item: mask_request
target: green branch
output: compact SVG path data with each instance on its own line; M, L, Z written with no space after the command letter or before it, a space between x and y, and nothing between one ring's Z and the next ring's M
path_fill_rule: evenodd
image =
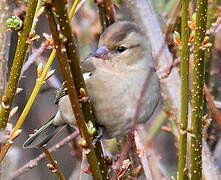
M29 4L28 2L27 12L23 25L23 27L19 33L19 36L16 50L15 55L12 66L8 82L3 96L2 97L2 104L0 108L0 129L5 128L7 124L9 115L18 84L19 80L20 74L25 57L28 47L27 39L28 41L30 31L31 31L33 20L35 13L37 5L38 0L30 0Z
M196 28L194 40L194 60L193 64L192 85L192 112L191 116L192 124L191 122L192 127L191 148L191 180L198 180L202 179L202 122L204 98L203 94L204 78L204 51L202 47L202 44L205 38L206 29L207 15L207 0L197 0L196 15Z
M59 16L58 20L59 26L60 24L62 34L67 40L65 43L66 49L67 51L67 55L70 60L69 64L73 75L74 84L75 84L78 97L81 97L81 89L85 89L85 96L87 96L88 95L86 87L81 70L80 65L80 60L77 48L76 47L76 41L72 35L72 33L67 16L67 11L65 8L65 4L57 0L55 0L55 10L57 15ZM86 122L87 124L90 120L95 126L95 119L92 112L92 107L89 101L85 101L85 102L81 104L82 111ZM101 145L100 141L99 143L98 141L95 147L95 152L97 157L99 161L98 165L99 163L102 172L104 172L103 175L106 179L107 174L107 170L106 166L104 162ZM80 130L81 133L81 128L79 127L83 126L82 122L77 122L79 126L78 126ZM83 132L86 133L88 132Z
M178 148L179 152L178 161L178 165L177 180L182 180L186 179L186 173L187 171L186 166L187 146L187 134L188 116L188 112L189 92L189 49L188 45L189 35L188 21L189 5L189 0L183 0L182 3L182 11L181 20L182 18L181 27L181 40L182 44L180 54L180 58L181 64L180 62L181 83L181 105L180 124L180 128L179 139L178 144L179 142Z
M54 160L51 154L46 146L44 146L40 149L42 149L45 154L45 155L48 160L49 164L47 164L47 166L49 169L50 170L56 174L59 180L65 180L65 178L63 174L59 168L56 161Z
M94 149L91 140L87 127L85 120L90 121L94 119L91 113L91 108L89 102L82 103L82 111L81 109L78 97L82 96L80 93L83 89L86 97L87 95L86 88L80 68L79 59L75 45L75 43L72 36L71 29L69 25L67 17L67 13L64 2L60 2L59 0L54 0L56 14L61 28L62 34L58 34L57 25L53 13L50 8L46 8L50 27L54 41L56 49L56 53L58 57L62 73L64 77L65 85L67 89L75 116L77 125L85 143L84 144L89 151L86 155L89 163L90 169L92 172L92 176L96 179L107 179L107 171L104 164L101 154L95 153L102 151L100 150L95 152L98 148ZM66 51L63 51L62 45L66 46ZM71 59L69 64L68 59Z

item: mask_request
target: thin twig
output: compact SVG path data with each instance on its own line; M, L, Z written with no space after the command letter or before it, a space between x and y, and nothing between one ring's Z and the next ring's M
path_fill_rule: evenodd
M212 61L213 53L215 38L214 34L209 37L209 43L210 43L213 45L209 47L208 48L205 52L205 83L209 88L210 80L211 67ZM217 7L219 3L219 0L215 0L208 3L208 12L207 25L207 29L209 29L213 26L212 25L216 20L216 15Z
M109 22L109 25L113 24L115 21L114 10L112 2L112 0L105 0L103 1L104 5L104 10L105 8L107 18Z
M36 49L36 51L31 54L31 55L25 63L22 68L21 72L21 76L23 76L24 72L29 68L32 63L34 63L43 52L48 45L47 41L45 41L45 43L44 41L38 49Z
M49 164L47 164L47 165L49 169L50 170L55 173L56 173L56 174L58 178L58 179L63 180L65 180L65 178L63 174L59 168L56 161L54 160L47 147L45 146L44 146L40 149L42 149L45 154L45 155L49 162Z
M23 166L17 170L11 175L10 176L7 180L12 180L23 174L33 168L37 166L39 161L40 161L45 158L45 154L43 153L41 154L37 157L36 158L31 160ZM63 147L79 135L80 134L76 131L74 132L70 135L66 137L62 140L50 148L49 149L49 153L54 152Z
M167 180L170 179L166 177L161 168L162 165L161 165L159 157L157 157L157 155L154 151L152 142L153 141L148 138L146 138L147 136L147 134L144 126L140 125L139 126L136 131L135 136L135 140L137 149L137 153L138 152L143 166L144 172L146 176L146 179L151 180L152 177L152 180Z
M0 20L0 60L0 98L3 94L5 89L7 78L7 62L9 50L10 38L10 32L7 32L7 26L5 22L10 15L12 14L12 10L14 5L14 2L13 1L1 0L0 3L0 15L1 13Z
M212 112L212 115L216 121L220 129L221 129L221 114L217 108L214 102L213 98L211 94L205 84L204 87L204 94L206 98L207 103L211 112Z
M116 163L116 169L120 169L118 168L121 167L123 160L126 158L132 144L131 142L134 141L134 132L139 121L139 115L141 110L142 100L148 88L151 77L153 73L154 72L148 71L142 88L138 99L137 102L136 109L133 120L133 125L130 130L130 131L126 140L126 142L123 147L121 152L120 157ZM116 172L113 176L113 179L117 179L117 175Z

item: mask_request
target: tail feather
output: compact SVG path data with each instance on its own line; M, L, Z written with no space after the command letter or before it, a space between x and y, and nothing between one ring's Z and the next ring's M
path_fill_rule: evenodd
M53 118L35 133L28 138L23 145L24 148L39 148L46 144L49 140L59 132L65 125L61 126L57 126L53 125Z

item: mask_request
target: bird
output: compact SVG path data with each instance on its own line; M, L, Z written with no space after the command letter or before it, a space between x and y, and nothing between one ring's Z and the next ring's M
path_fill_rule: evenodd
M96 124L103 128L102 138L109 139L125 135L128 133L133 125L133 120L137 105L137 102L144 84L145 79L148 73L150 74L147 91L146 90L142 99L140 111L138 119L138 123L144 123L150 119L160 103L160 82L154 67L150 43L148 39L148 35L143 32L139 26L132 22L126 21L117 21L108 27L100 36L97 49L81 62L81 66L82 70L87 76L85 83L88 91L88 95L93 107L94 114L96 119ZM24 144L24 148L28 148L41 147L45 144L66 125L76 127L76 123L69 99L69 96L64 93L60 93L57 100L58 106L58 111L45 125L27 139Z

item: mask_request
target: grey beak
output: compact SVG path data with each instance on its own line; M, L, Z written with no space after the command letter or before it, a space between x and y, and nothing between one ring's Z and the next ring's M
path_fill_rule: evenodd
M106 47L102 46L103 47L99 47L96 51L91 54L92 57L100 58L104 60L111 58L110 57L109 51L108 51Z
M101 59L106 60L110 59L110 54L106 47L102 46L103 47L100 47L95 51L88 56L88 57L81 61L81 65L82 71L83 73L88 72L93 72L95 69L95 67L93 63L93 58L97 58Z

